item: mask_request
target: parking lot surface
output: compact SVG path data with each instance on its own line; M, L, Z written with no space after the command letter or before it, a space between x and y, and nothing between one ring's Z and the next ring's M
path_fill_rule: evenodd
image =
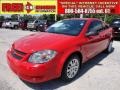
M113 51L112 53L108 55L109 54L102 53L98 55L94 58L89 61L83 65L81 71L77 77L73 82L69 83L65 83L61 81L58 79L49 81L44 83L36 84L32 84L25 82L24 82L21 80L12 72L7 64L6 55L6 51L10 48L12 43L16 40L24 36L34 33L41 33L39 32L34 32L18 30L2 29L0 29L0 90L51 90L55 89L60 90L119 90L120 84L120 43L118 39L118 41L114 41L113 46Z

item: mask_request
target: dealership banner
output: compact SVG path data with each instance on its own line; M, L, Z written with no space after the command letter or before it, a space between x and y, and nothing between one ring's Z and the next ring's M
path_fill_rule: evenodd
M72 13L79 14L89 14L100 13L104 14L102 13L109 14L120 14L120 0L1 0L0 3L0 14L74 14Z
M1 3L1 14L57 14L57 8L56 10L57 6L57 1L55 0L2 0Z

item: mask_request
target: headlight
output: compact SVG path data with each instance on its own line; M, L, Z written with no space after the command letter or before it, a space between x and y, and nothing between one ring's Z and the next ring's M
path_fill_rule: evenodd
M120 30L120 28L117 29Z
M40 25L41 28L43 25Z
M44 51L39 51L32 54L29 58L28 62L35 63L43 63L47 62L51 60L56 56L57 52L52 50L42 50Z

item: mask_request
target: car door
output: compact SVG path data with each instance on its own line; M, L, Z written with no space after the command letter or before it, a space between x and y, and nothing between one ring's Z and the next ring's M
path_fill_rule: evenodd
M101 47L100 51L102 51L107 48L108 44L109 44L110 38L112 35L112 28L111 28L108 26L103 22L100 23L102 23L102 27L99 33L100 39L101 40L100 45L101 46L100 49Z
M86 42L82 47L84 49L86 56L87 59L85 60L87 60L93 57L99 53L101 48L101 43L102 41L100 37L99 32L102 26L100 22L97 20L95 20L91 22L86 33L86 34L85 38ZM91 32L96 32L96 34L88 36L86 35Z

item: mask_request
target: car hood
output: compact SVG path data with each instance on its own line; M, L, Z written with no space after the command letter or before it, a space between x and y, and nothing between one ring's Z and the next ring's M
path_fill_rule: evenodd
M70 42L70 40L74 39L75 37L76 36L72 36L60 34L46 33L48 32L44 33L46 32L40 33L42 32L36 34L32 34L28 36L22 38L14 42L13 47L14 45L14 48L20 51L27 53L31 53L41 50L49 49L56 50L62 46L63 46L63 44Z
M120 24L111 24L111 27L115 27L119 28L120 26Z
M12 22L6 22L6 24L10 24Z

